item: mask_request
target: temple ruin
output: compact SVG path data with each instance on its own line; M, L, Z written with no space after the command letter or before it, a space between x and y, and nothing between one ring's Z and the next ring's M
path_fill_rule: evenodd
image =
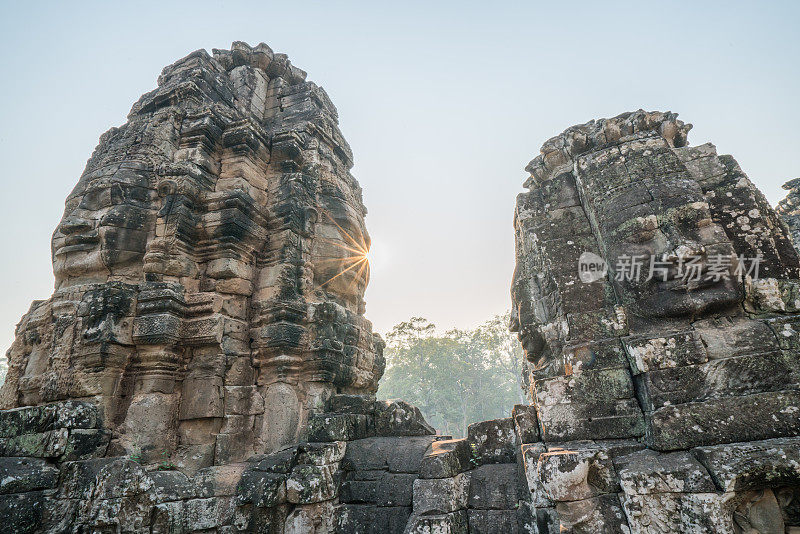
M229 50L197 51L162 70L156 89L139 98L123 126L105 132L72 193L51 242L56 288L49 300L34 302L17 327L6 381L0 391L0 523L11 532L192 533L612 533L799 533L800 517L800 259L791 239L797 239L795 187L776 213L731 157L718 155L711 144L692 147L686 141L690 127L671 113L639 111L575 126L548 141L526 169L530 174L513 216L517 247L512 293L512 324L526 352L525 379L530 404L512 407L510 417L472 424L463 440L437 435L418 409L401 400L379 401L374 396L385 366L382 341L364 315L369 242L360 187L351 174L352 154L337 125L337 112L327 94L282 54L236 41Z
M691 147L687 142L688 126L671 113L637 112L573 127L545 143L540 154L529 165L528 192L519 196L515 216L518 261L513 284L513 323L527 354L531 400L538 414L540 435L521 448L541 532L614 532L771 533L800 531L800 393L798 389L798 255L779 217L730 156L718 156L712 144ZM601 261L607 273L579 281L578 265L587 258ZM639 276L627 276L638 259ZM687 276L693 263L697 275Z

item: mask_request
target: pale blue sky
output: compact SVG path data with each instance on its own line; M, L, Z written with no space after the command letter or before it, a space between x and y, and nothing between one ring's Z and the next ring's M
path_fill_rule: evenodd
M0 267L0 344L5 351L13 337L13 327L33 299L47 298L53 292L48 240L62 213L64 199L78 178L101 133L121 123L139 95L153 88L162 67L198 48L227 48L233 40L267 43L309 73L309 78L326 88L340 112L341 126L355 153L354 173L363 187L375 257L366 313L381 333L412 315L424 315L443 327L470 327L507 308L513 263L512 210L525 175L523 168L545 140L576 123L639 108L675 111L695 126L689 139L694 145L713 140L721 152L732 154L773 203L782 197L781 183L800 174L797 127L800 122L799 2L542 2L520 6L497 2L283 2L220 2L86 3L79 6L9 2L0 3L0 155L3 160L0 249L5 252Z

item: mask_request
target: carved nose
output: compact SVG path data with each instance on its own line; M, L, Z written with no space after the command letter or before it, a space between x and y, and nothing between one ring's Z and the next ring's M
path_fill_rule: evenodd
M93 226L90 220L74 215L68 215L62 222L59 228L62 234L67 235L83 232L92 229Z

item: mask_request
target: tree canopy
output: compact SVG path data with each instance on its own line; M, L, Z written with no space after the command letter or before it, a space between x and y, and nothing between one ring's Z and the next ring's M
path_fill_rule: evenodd
M509 416L514 404L526 403L521 382L523 351L515 336L508 331L508 314L496 316L472 330L455 330L439 333L433 323L422 317L413 317L396 325L387 336L386 354L387 366L377 394L380 399L400 398L418 406L427 419L440 433L464 437L468 425L473 422Z

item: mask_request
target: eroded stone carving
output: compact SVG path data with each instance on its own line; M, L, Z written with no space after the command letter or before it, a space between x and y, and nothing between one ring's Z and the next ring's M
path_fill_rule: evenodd
M512 324L526 351L529 390L542 438L523 445L528 479L542 524L575 532L765 532L794 527L793 519L781 518L769 471L800 447L800 395L798 391L797 310L800 264L786 227L730 156L718 156L712 145L688 146L689 128L672 113L638 111L573 127L543 144L541 152L529 165L528 191L518 197L516 213L517 265L512 288ZM741 441L740 485L722 488L717 468L702 460L698 447L714 448ZM579 257L605 261L608 274L579 279ZM796 486L799 473L792 468L782 484ZM693 267L698 276L684 276ZM637 263L642 272L632 276Z
M337 126L337 113L323 89L305 80L305 73L267 47L235 43L231 51L195 52L163 70L155 90L143 96L131 109L127 123L104 134L72 193L51 242L56 291L48 301L35 302L18 327L16 340L9 353L10 372L0 395L4 409L76 398L99 403L115 454L141 454L145 462L168 459L195 469L238 460L300 441L307 433L308 420L336 392L373 395L382 371L381 347L363 316L368 267L365 258L369 245L360 188L349 172L353 157Z
M305 73L263 44L253 47L237 41L230 50L197 51L163 70L155 89L135 103L125 124L104 134L72 194L51 243L56 287L51 299L34 302L18 326L16 340L8 353L10 370L0 397L0 523L16 532L222 532L319 533L373 528L401 532L410 513L412 485L434 433L416 408L400 401L375 402L376 385L384 370L383 343L364 316L363 294L370 275L366 255L370 245L360 187L350 173L352 154L337 125L337 112L322 88L305 80ZM392 467L381 471L370 454L357 454L374 442L393 455ZM385 478L380 496L356 491L363 476L377 472ZM348 441L358 445L346 456Z

